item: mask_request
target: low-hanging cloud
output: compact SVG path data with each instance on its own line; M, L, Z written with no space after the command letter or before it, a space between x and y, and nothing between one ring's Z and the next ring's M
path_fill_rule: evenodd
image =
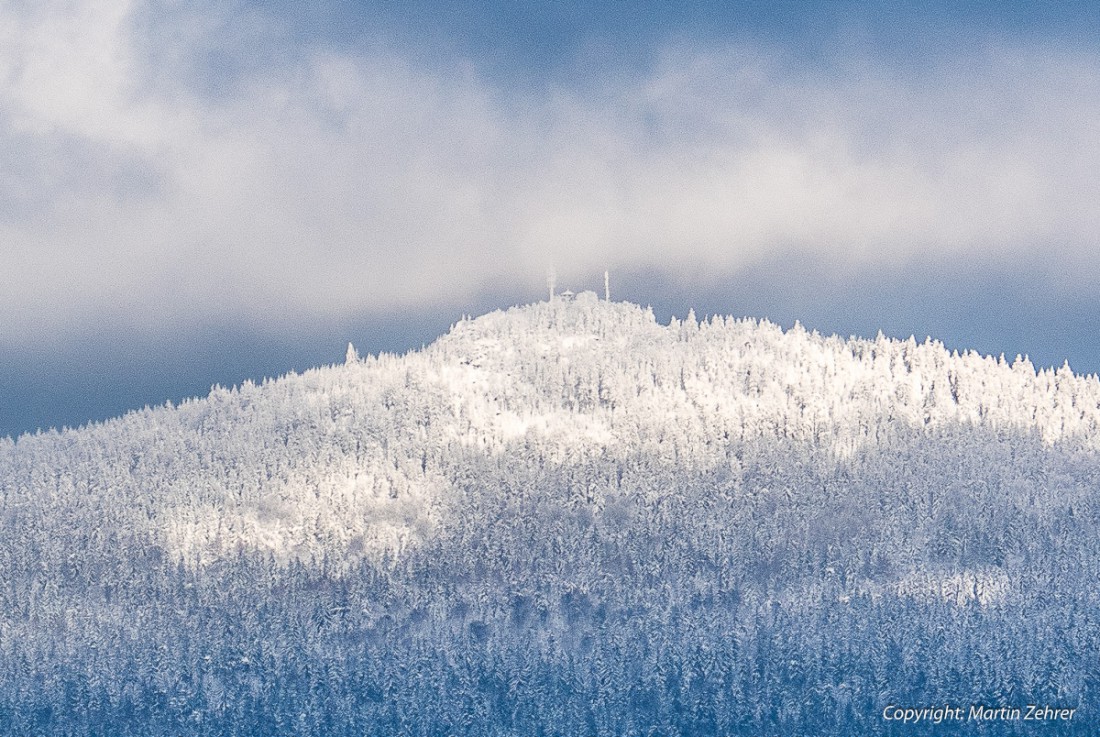
M562 78L531 91L480 74L474 64L427 64L397 49L361 51L305 45L269 64L248 63L251 39L270 31L258 17L247 33L220 35L219 57L236 62L222 80L187 64L189 44L207 44L220 19L196 13L173 18L171 35L142 1L86 1L0 8L0 343L55 336L107 321L144 327L231 319L276 329L281 322L453 301L505 282L538 283L551 262L565 279L610 268L654 270L670 278L721 278L781 252L846 268L948 258L1009 263L1022 257L1081 275L1094 259L1100 212L1100 57L1085 51L1021 42L948 52L914 65L840 55L826 66L812 66L765 47L669 44L636 74Z

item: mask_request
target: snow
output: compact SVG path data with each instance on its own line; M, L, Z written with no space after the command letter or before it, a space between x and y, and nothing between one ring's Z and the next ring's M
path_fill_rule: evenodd
M655 462L698 471L730 465L733 448L753 441L803 443L843 464L906 435L966 433L973 429L1035 436L1044 444L1087 453L1100 449L1100 384L1066 369L1037 371L1022 359L1011 364L972 353L952 354L935 342L841 339L756 321L722 318L657 325L650 311L581 294L574 300L531 305L460 322L434 345L409 355L360 358L349 344L347 362L256 386L215 390L208 399L136 413L103 425L55 436L26 437L0 454L0 464L23 463L41 453L62 454L57 473L90 478L95 487L141 501L154 534L183 559L204 564L243 549L265 552L282 561L331 555L376 557L407 550L432 534L453 488L452 457L457 449L489 459L534 452L557 464L589 458L624 464L642 453ZM87 464L92 456L107 464L106 474ZM103 444L110 452L87 450Z
M76 431L38 434L0 445L0 664L0 691L19 701L25 733L34 733L46 698L55 716L115 715L152 693L144 732L173 708L211 720L211 733L239 733L256 706L278 717L314 709L319 723L345 708L349 734L401 714L421 716L407 731L447 731L471 718L471 704L508 704L483 712L468 733L642 734L659 722L667 733L863 734L869 722L851 704L879 704L884 682L901 694L953 688L1045 698L1044 683L1056 684L1058 703L1086 703L1092 697L1079 655L1096 637L1100 391L1096 378L946 350L936 342L842 339L751 320L686 318L660 326L648 309L581 296L466 319L422 352L358 357L350 346L344 363L232 389L217 388L205 399L143 411ZM70 695L112 707L74 711ZM822 715L838 715L836 730L822 732Z

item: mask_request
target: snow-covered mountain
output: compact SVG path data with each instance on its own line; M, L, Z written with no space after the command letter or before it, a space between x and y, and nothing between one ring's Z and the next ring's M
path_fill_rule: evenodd
M99 425L0 441L0 724L11 733L214 734L648 734L873 733L890 729L880 713L889 704L1058 702L1072 707L1097 701L1100 633L1093 582L1100 567L1100 382L1065 369L1037 371L1027 362L952 353L936 342L842 339L750 320L688 318L660 326L649 310L584 294L464 320L422 352L361 358L349 347L348 362L138 412Z

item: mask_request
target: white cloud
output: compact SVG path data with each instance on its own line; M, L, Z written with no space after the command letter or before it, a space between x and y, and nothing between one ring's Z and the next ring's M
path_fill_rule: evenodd
M572 81L549 90L526 92L482 78L471 68L431 69L394 53L301 49L297 60L269 65L241 63L231 93L209 94L181 64L186 48L157 55L156 19L142 3L82 1L0 11L0 157L18 164L0 176L0 343L56 334L107 319L144 325L237 318L262 325L461 298L502 280L538 284L551 260L565 280L611 268L651 268L676 276L731 273L781 249L849 266L971 256L1004 263L1041 250L1052 264L1091 265L1100 213L1099 181L1100 57L1027 45L971 50L917 70L857 60L826 73L757 49L668 47L657 64L632 78ZM173 35L197 44L213 21L204 17L173 18ZM251 52L244 41L220 54L243 59Z

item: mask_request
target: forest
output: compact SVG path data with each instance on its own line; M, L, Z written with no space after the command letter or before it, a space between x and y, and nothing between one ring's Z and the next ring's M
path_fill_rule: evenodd
M950 351L936 341L842 338L750 319L688 316L660 325L650 309L582 294L461 320L434 344L406 355L360 354L349 345L346 362L140 411L86 427L0 439L0 735L600 735L926 735L937 729L883 720L885 707L946 704L1077 709L1073 720L1038 726L1021 721L961 722L949 734L1095 734L1100 712L1100 380L1063 368L1037 370L1029 361Z

